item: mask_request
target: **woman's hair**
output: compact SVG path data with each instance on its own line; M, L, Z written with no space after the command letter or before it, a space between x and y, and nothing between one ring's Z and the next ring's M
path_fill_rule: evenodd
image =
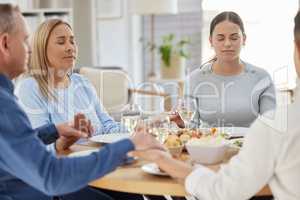
M245 31L243 22L239 15L237 13L230 11L227 11L220 13L216 16L215 16L210 25L210 35L211 37L216 26L217 25L222 22L224 21L228 21L237 25L238 25L243 35L245 35Z
M245 35L245 31L243 22L241 18L237 13L230 11L225 11L218 14L218 15L214 17L210 24L210 37L212 37L213 32L216 26L217 25L222 22L224 21L228 21L237 25L238 25L244 37ZM213 57L213 58L203 64L202 65L202 66L208 63L214 62L218 59L215 57Z
M300 49L300 12L299 10L294 19L294 38L297 45L298 49Z
M52 89L49 84L50 75L49 70L50 65L49 61L47 57L47 49L49 38L54 28L61 24L64 24L71 28L71 26L66 22L60 19L51 19L42 23L38 28L34 34L32 45L32 52L30 60L29 69L29 75L31 76L37 81L41 94L48 99L56 99L54 94L53 93Z

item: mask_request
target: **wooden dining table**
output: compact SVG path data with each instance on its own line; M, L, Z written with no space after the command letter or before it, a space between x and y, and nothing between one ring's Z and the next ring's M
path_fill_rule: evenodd
M161 176L149 174L145 172L140 167L149 162L138 160L130 164L124 165L119 167L115 170L105 176L91 182L89 185L98 188L111 190L116 191L131 193L150 195L166 195L183 197L188 195L185 190L184 185L177 180L168 176ZM101 145L96 143L90 142L82 144L76 144L70 147L70 149L62 153L63 155L67 155L71 153L80 151L96 149L101 147ZM272 194L268 186L265 186L262 190L257 193L256 196L261 196L272 195ZM221 165L213 165L211 166L206 166L216 171Z

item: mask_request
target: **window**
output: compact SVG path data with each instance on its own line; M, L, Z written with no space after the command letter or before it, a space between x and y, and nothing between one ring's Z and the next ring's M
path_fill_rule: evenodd
M298 9L298 0L281 1L277 0L249 0L245 1L235 0L228 0L224 1L216 0L209 0L207 1L203 1L203 8L204 12L203 16L204 20L204 24L202 38L203 43L202 48L202 62L209 60L214 55L208 41L209 31L209 25L212 18L220 12L229 10L237 12L242 18L245 26L247 37L246 45L242 51L241 58L246 61L262 68L268 71L274 80L275 84L279 87L285 86L292 86L295 82L296 73L295 73L293 61L293 19Z

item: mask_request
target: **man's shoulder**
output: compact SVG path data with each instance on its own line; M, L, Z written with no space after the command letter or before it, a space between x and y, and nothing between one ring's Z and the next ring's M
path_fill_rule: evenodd
M4 88L0 87L0 109L2 112L11 110L16 108L19 105L16 102L15 96L4 90Z

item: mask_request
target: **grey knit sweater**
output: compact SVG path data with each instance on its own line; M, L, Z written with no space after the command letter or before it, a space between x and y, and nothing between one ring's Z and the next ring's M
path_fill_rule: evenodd
M196 69L187 77L185 93L197 99L197 112L192 122L193 126L200 126L200 119L210 125L215 127L226 126L249 127L259 114L261 114L276 107L276 101L274 85L268 73L264 70L247 63L245 63L243 72L238 75L228 76L217 75L212 70L212 63L208 63L201 68Z

